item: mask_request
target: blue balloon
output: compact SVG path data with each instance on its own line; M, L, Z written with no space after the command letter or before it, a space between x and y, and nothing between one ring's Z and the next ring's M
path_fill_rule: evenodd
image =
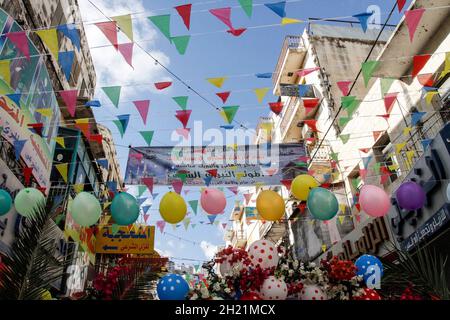
M381 261L376 257L371 255L365 254L361 256L356 260L355 265L357 268L357 274L358 276L362 276L365 283L366 282L367 284L367 280L375 273L377 269L380 270L380 279L383 274L383 266Z
M129 194L124 192L123 192L114 196L113 200L111 204L111 214L113 218L117 225L129 225L135 222L139 215L139 207L136 198Z
M188 283L184 279L184 278L177 274L168 274L160 279L157 285L157 293L160 300L184 300L189 291L189 287Z
M8 213L10 210L12 206L12 199L9 193L6 191L2 189L0 189L0 216L2 216Z

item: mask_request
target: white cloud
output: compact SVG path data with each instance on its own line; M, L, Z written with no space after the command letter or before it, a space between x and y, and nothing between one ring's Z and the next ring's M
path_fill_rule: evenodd
M217 246L214 245L208 242L203 240L202 242L201 240L200 246L203 252L207 259L212 259L217 251Z
M169 258L174 256L172 252L169 250L159 249L155 248L155 250L159 253L161 257L169 257Z

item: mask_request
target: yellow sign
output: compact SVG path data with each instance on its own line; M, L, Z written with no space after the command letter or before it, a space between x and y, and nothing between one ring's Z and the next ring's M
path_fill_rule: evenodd
M136 232L134 228L129 228L126 226L121 227L117 232L113 234L111 225L101 227L96 237L96 244L95 249L96 253L111 254L152 254L154 251L154 243L155 227L153 226L138 227Z

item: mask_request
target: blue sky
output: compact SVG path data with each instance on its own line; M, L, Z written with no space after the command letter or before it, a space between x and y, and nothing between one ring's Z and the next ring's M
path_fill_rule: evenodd
M192 87L220 107L222 103L215 93L225 91L232 91L227 104L241 106L234 119L253 129L261 117L269 114L268 102L277 100L269 91L262 104L258 103L253 88L271 87L271 79L257 79L254 74L274 71L285 35L301 35L307 24L295 24L284 26L267 26L280 23L281 18L261 4L275 1L254 0L253 16L248 18L236 0L197 1L191 2L160 0L147 1L137 0L91 0L107 16L131 13L133 17L134 36L136 41ZM146 130L155 130L152 146L176 144L170 139L172 131L182 126L174 115L179 108L171 97L189 95L188 108L193 111L187 128L192 127L193 120L202 120L204 128L217 128L224 123L220 114L168 74L138 47L134 48L134 69L127 65L124 59L116 52L93 22L106 21L105 17L86 0L79 0L88 40L97 74L96 96L104 105L94 113L98 122L103 123L112 130L123 175L125 171L129 145L141 146L146 144L137 131ZM155 247L163 253L176 258L204 259L215 250L213 246L223 244L223 227L199 223L208 220L200 208L198 214L190 213L191 222L197 224L194 229L181 226L175 229L168 225L165 231L179 237L204 244L199 246L156 232ZM383 22L396 0L339 0L295 0L287 2L286 9L287 17L303 20L310 18L342 18L349 21L351 15L365 12L370 5L379 5ZM146 17L161 14L171 14L171 34L174 36L192 34L186 55L179 55L175 48L154 26ZM259 27L249 29L238 38L226 33L227 27L208 12L210 8L232 7L232 22L235 27ZM115 108L103 93L101 86L123 85L119 107ZM186 29L181 19L172 7L193 2L190 31ZM151 99L150 109L146 127L131 101ZM154 192L161 194L155 199L149 198L148 203L154 202L150 212L149 224L161 219L158 212L158 201L168 189L164 187L157 187ZM119 114L131 114L130 123L123 139L112 121ZM226 191L228 205L225 213L217 218L221 223L227 223L235 198L233 193ZM217 88L206 82L206 78L228 76L222 88ZM156 91L152 83L160 81L173 81L173 86L163 91ZM185 196L187 201L199 199L199 190L184 188L190 192ZM129 42L123 35L119 35L119 43ZM397 11L391 22L396 23L399 19ZM191 261L184 261L189 264L198 264ZM240 194L235 199L244 198Z

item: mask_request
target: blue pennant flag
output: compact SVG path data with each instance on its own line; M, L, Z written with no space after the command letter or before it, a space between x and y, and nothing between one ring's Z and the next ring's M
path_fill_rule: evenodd
M416 126L417 124L423 117L426 113L427 112L415 112L411 114L411 124L412 126Z
M286 14L285 9L286 1L281 1L283 2L272 3L264 4L265 6L271 10L276 14L282 18L286 17Z
M151 205L145 205L147 206L142 206L142 209L144 213L147 213L151 207Z
M368 20L373 14L373 12L369 13L362 13L354 15L352 16L358 19L364 32L366 32L368 27Z
M153 199L156 199L159 194L160 193L153 193L152 195Z
M85 103L86 108L87 107L97 107L95 108L101 107L101 104L99 100L92 100Z
M212 180L212 176L206 176L208 177L204 177L203 180L205 181L205 185L208 186L209 186Z
M141 197L143 198L138 198L137 200L140 208L142 205L147 199L146 197Z
M113 191L115 194L117 191L117 182L113 181L109 181L107 182L106 183L106 184L109 190Z
M27 140L15 140L14 142L15 154L16 160L17 162L20 158L21 153Z
M434 87L427 87L425 86L422 88L425 92L429 92L438 91L438 88Z
M301 84L298 86L299 90L299 96L302 97L306 96L306 95L311 89L312 88L310 84Z
M6 94L7 97L11 100L20 108L21 93L16 93L12 94Z
M77 29L75 24L64 24L66 25L61 25L57 26L57 30L63 33L66 37L70 39L72 43L77 49L78 50L80 50L80 38L78 29Z
M425 140L421 140L421 143L424 151L426 151L429 145L431 144L432 140L433 139L423 139Z
M211 225L212 224L213 224L215 220L217 217L217 215L208 215L210 214L207 215Z
M325 182L329 181L331 177L331 174L327 173L328 174L324 174L323 177Z
M97 159L97 163L102 167L107 170L108 170L109 166L109 163L107 159Z
M272 73L258 73L254 75L258 78L262 78L269 79L272 77Z
M221 125L220 127L223 129L227 130L235 128L234 127L234 125Z
M126 130L129 122L130 114L125 114L123 115L118 115L117 117L121 123L122 124L123 132L124 134Z
M367 156L369 157L364 157L362 158L363 162L363 165L366 170L368 167L368 165L372 159L372 156Z
M59 62L65 76L68 82L70 80L72 67L74 59L74 55L75 57L74 51L67 51L65 52L59 52L58 57Z

